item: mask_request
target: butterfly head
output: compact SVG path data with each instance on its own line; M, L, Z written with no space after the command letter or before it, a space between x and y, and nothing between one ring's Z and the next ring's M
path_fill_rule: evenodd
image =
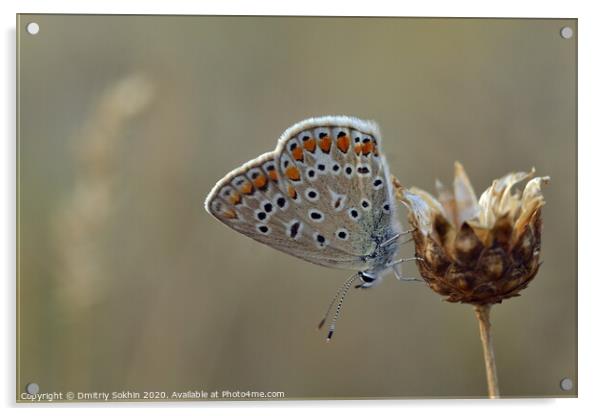
M354 287L359 288L365 289L370 288L378 284L382 281L382 274L375 273L370 271L359 271L358 274L358 279L362 282Z

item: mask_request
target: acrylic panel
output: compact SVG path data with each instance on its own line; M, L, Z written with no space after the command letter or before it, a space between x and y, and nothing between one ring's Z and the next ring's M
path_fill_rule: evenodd
M501 397L577 397L577 19L555 19L54 15L17 16L18 138L17 401L126 401L435 398L487 398L494 383ZM332 339L327 339L338 300L323 328L316 328L334 295L351 275ZM485 360L494 349L497 383ZM480 198L494 180L512 172ZM217 182L238 167L237 171L211 192ZM403 259L402 269L394 269L392 262Z

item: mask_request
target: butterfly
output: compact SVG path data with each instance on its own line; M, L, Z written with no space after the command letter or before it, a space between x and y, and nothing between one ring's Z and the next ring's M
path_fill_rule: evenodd
M231 171L212 188L205 201L205 209L218 220L234 230L271 247L317 265L354 271L337 292L318 328L323 326L338 298L339 302L328 331L327 342L332 338L344 298L355 281L360 282L354 287L365 289L374 286L391 270L399 280L416 280L401 277L400 267L402 262L415 259L396 259L401 245L400 237L411 232L402 230L397 217L392 180L381 146L381 136L378 125L374 122L346 116L324 116L304 120L290 127L282 134L274 151L262 155Z

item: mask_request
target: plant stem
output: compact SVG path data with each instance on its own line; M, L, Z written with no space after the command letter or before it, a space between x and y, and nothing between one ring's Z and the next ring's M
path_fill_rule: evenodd
M490 314L491 305L476 305L475 310L476 316L479 324L480 336L483 348L488 388L488 392L489 398L494 399L500 397L494 351L493 347L491 331Z

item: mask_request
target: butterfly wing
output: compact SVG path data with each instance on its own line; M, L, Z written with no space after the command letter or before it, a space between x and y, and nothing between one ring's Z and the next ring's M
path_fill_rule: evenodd
M399 228L396 218L387 164L379 150L380 136L376 124L349 117L339 116L308 119L293 126L283 133L275 151L253 160L233 171L217 183L207 198L206 209L220 221L239 232L272 247L316 264L347 269L364 270L371 268L375 260L369 257L379 243L393 235ZM353 143L359 137L360 142Z
M352 261L353 257L337 250L319 250L314 246L306 247L303 242L308 241L313 231L304 220L296 217L293 213L293 206L300 197L296 195L290 195L278 185L281 179L276 168L275 154L268 153L232 171L217 183L206 199L205 206L208 212L224 224L245 235L276 249L317 264L334 267L341 261Z
M297 124L284 133L276 150L280 154L278 168L283 179L281 186L293 190L303 198L294 207L298 217L303 218L326 238L328 246L361 259L363 264L355 265L360 270L371 268L378 262L384 263L390 258L370 258L376 251L379 245L399 232L401 228L397 219L391 181L387 163L381 149L380 134L377 124L350 117L338 116L309 119Z

